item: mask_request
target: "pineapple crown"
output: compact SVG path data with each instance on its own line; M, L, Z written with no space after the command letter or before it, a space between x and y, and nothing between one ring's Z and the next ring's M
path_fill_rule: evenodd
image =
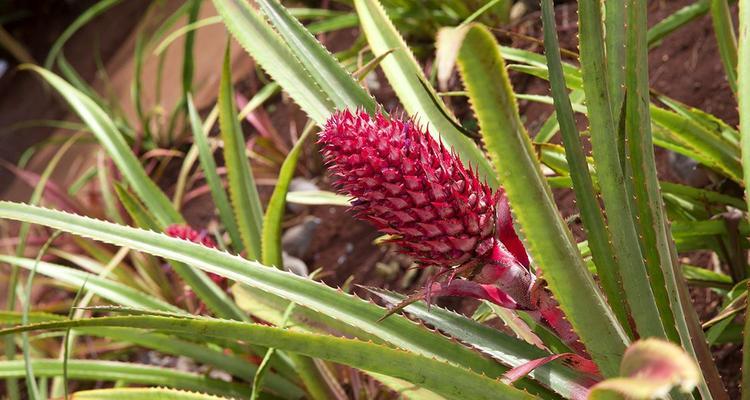
M332 114L320 135L325 160L329 165L340 191L354 198L352 208L357 218L371 222L379 231L393 236L391 241L399 246L402 252L411 256L421 264L448 268L464 264L470 261L490 259L494 249L500 248L526 267L529 263L527 255L513 228L507 200L502 190L494 193L486 183L481 181L471 168L466 168L455 153L433 138L412 119L387 117L379 113L373 117L361 110L353 111L345 110Z

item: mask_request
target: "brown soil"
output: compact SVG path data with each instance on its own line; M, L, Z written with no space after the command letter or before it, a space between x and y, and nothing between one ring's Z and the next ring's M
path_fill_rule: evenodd
M53 119L62 119L69 114L68 109L51 90L44 87L33 73L15 70L19 63L0 47L0 57L10 63L7 73L0 77L0 155L0 159L15 163L25 149L51 135L54 129L40 128L10 131L15 124L32 120ZM96 57L108 60L116 53L121 43L129 36L134 25L140 19L148 0L134 0L121 3L80 30L71 40L64 52L66 58L77 70L84 80L91 82L95 81ZM91 0L82 0L59 2L32 2L21 0L3 2L3 13L19 12L19 19L3 26L14 38L25 46L32 57L39 63L43 63L52 44L76 17L97 1ZM12 180L12 174L0 167L0 195L4 192Z

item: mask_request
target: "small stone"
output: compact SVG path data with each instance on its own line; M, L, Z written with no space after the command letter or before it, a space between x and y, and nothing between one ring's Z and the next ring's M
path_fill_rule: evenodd
M284 270L285 270L299 276L307 277L309 274L309 269L306 263L302 260L296 257L292 256L285 252L282 252Z

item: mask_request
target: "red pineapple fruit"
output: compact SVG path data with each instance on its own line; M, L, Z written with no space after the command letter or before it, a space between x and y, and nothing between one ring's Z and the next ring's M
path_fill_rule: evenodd
M470 169L465 167L457 155L419 128L413 120L390 118L380 115L373 117L362 111L352 112L346 110L332 115L320 136L324 156L341 191L355 198L352 208L358 218L369 221L382 232L393 235L392 242L398 245L403 253L411 256L420 264L442 268L440 274L462 272L483 262L492 263L491 270L480 273L483 278L476 282L457 282L452 286L444 284L429 285L426 292L441 295L459 295L484 298L511 308L531 308L528 291L534 280L528 269L528 257L513 228L507 201L502 190L495 193ZM458 270L452 267L466 267Z
M434 139L411 119L390 118L379 114L372 118L367 112L345 110L331 115L320 135L323 153L341 192L353 197L352 208L357 218L371 222L381 232L393 235L392 242L422 265L440 267L438 276L449 275L448 281L429 284L422 293L412 297L397 308L428 296L462 296L488 300L508 308L528 310L560 333L569 336L570 328L566 321L557 319L561 315L555 301L535 284L536 278L529 270L529 258L513 227L509 206L503 191L493 192L470 168L466 168L456 154ZM567 341L576 341L577 337L566 337ZM454 280L455 275L468 278ZM585 351L579 346L575 346L581 352Z
M504 197L500 191L494 195L487 184L480 182L475 173L465 167L456 155L419 128L413 120L390 119L381 115L372 118L365 112L351 112L347 110L335 114L329 119L320 137L324 155L336 179L341 191L355 198L352 208L358 218L369 221L381 232L394 235L393 241L406 253L422 264L449 268L488 255L495 241L496 207L499 199ZM519 250L518 258L528 261L511 225L508 240L514 244L506 247Z

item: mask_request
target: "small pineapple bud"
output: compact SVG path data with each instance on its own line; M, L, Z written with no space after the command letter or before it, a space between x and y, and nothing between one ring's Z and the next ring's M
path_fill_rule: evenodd
M168 236L188 241L211 248L217 248L216 243L208 236L207 232L199 232L187 225L174 224L167 227L164 232ZM226 290L227 282L226 278L216 274L208 273L209 278L215 283Z
M373 117L362 111L352 112L346 110L332 115L320 136L324 156L331 169L342 192L355 198L352 208L358 218L369 221L381 232L395 236L392 240L402 251L422 264L448 268L481 258L489 254L495 242L498 201L504 197L501 192L493 193L489 186L481 181L471 169L465 167L456 154L434 139L411 119L390 118L380 115ZM507 226L497 230L507 234ZM524 261L528 262L522 247ZM505 246L517 250L518 246ZM505 222L511 224L509 216ZM513 231L512 238L518 240Z
M194 243L201 244L206 247L215 248L216 244L205 232L201 233L191 228L190 226L178 224L169 225L165 230L165 234L171 237L189 241Z

